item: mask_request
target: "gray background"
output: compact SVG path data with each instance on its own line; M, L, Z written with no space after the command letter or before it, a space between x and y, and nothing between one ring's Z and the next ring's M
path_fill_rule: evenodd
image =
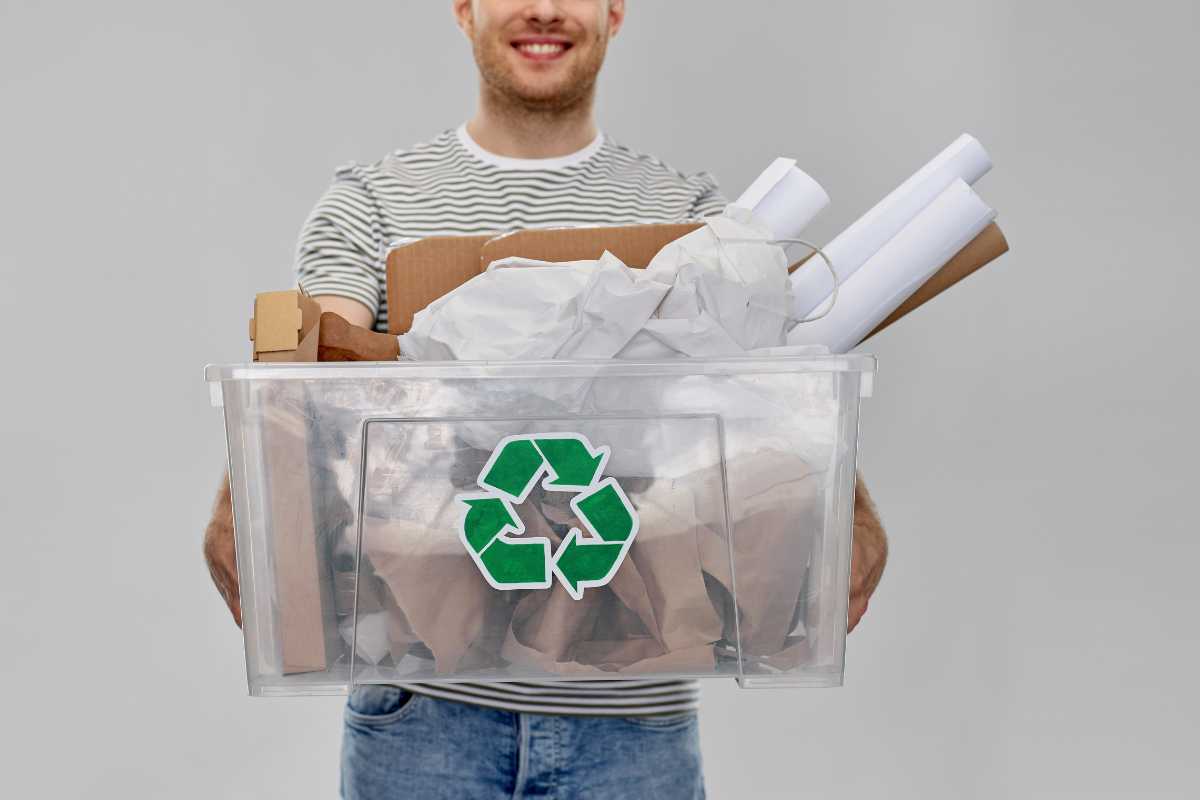
M999 212L1014 252L869 344L881 363L876 397L864 407L862 463L892 539L892 561L863 626L851 636L844 689L753 693L724 682L705 684L702 732L710 797L871 798L1196 797L1200 785L1195 574L1200 551L1194 519L1197 371L1192 350L1200 281L1191 241L1197 228L1199 3L1181 2L650 2L631 0L627 28L612 48L599 103L602 126L618 139L689 170L710 169L734 195L776 154L792 155L830 190L835 203L809 232L821 240L840 229L965 129L982 139L998 166L977 188ZM200 377L204 363L243 360L252 293L289 286L295 233L339 163L370 160L462 121L474 106L474 66L445 1L389 2L4 3L0 26L0 300L5 362L0 421L5 548L0 585L3 794L15 797L330 797L336 792L340 699L247 699L240 637L208 582L199 549L224 454L221 420Z

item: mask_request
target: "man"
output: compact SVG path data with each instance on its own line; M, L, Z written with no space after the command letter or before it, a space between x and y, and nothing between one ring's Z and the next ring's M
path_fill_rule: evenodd
M441 234L476 234L532 227L676 221L717 213L727 204L709 175L684 176L657 160L617 144L598 131L593 114L595 85L610 39L618 33L625 16L625 0L453 0L458 25L471 42L480 75L479 107L469 122L410 149L395 152L374 164L343 167L304 225L297 253L298 281L323 307L358 326L387 331L385 260L391 241ZM347 701L342 790L345 797L553 797L687 798L704 796L697 719L698 682L670 680L422 684L356 687ZM863 615L886 560L886 540L862 482L857 494L850 627ZM205 544L211 570L237 620L239 614L227 483L222 489Z

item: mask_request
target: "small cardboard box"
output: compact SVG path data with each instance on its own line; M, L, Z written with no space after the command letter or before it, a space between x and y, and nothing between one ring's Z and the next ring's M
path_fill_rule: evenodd
M260 293L255 297L254 314L249 323L249 337L253 344L253 361L270 362L292 361L313 362L318 361L319 325L321 310L319 304L300 290Z
M417 312L480 273L495 260L513 256L549 261L598 259L606 249L632 268L644 268L663 246L701 226L700 222L562 229L530 229L497 236L486 235L428 237L394 248L387 258L387 288L389 332L397 335L408 331ZM973 240L867 337L875 334L1006 252L1009 246L997 225L992 224Z

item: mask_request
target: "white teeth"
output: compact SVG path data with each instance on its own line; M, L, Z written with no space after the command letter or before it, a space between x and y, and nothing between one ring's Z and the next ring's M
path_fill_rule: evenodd
M565 49L563 44L549 43L531 43L519 45L519 48L524 52L535 55L549 55L561 52Z

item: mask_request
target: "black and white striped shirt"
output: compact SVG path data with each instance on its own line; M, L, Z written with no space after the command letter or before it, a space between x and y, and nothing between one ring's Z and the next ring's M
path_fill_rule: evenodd
M683 175L656 158L636 152L601 134L583 150L560 158L530 160L499 157L485 151L469 137L464 125L406 150L395 151L374 164L350 164L337 170L334 180L305 223L298 245L296 263L299 284L311 295L334 295L359 301L375 314L375 329L387 331L385 273L387 253L395 242L435 235L498 233L523 228L610 225L682 221L720 212L727 203L710 174ZM577 714L640 715L674 712L696 707L700 687L695 680L632 680L612 680L427 684L399 683L409 691L516 711Z

